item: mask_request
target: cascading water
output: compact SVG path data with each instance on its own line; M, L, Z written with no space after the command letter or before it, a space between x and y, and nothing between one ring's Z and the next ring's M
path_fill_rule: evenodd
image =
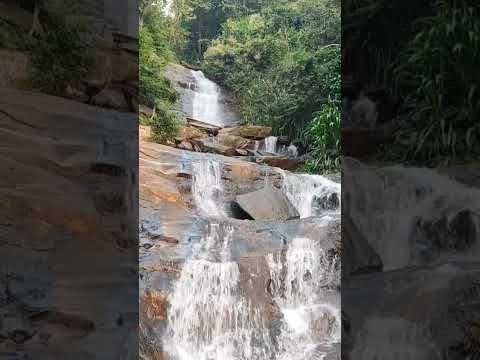
M199 120L210 124L222 126L222 115L223 114L221 100L221 91L218 85L206 78L202 71L191 71L195 80L195 89L193 99L193 103L192 116L195 120Z
M283 172L283 183L282 190L290 201L296 208L302 218L318 215L326 211L338 211L340 204L340 189L341 185L334 182L322 176L302 174L300 175Z
M270 136L264 139L265 147L265 151L268 153L274 154L276 153L277 145L278 138L274 136Z
M222 175L222 167L220 162L211 160L202 160L197 162L192 162L193 178L192 193L196 204L201 214L208 216L220 216L224 214L222 206L222 197L223 189L221 177Z
M480 200L480 193L476 190L460 184L430 169L397 167L371 168L356 161L348 159L344 163L344 169L342 181L346 184L347 191L344 195L349 202L345 207L361 233L365 235L370 244L381 257L384 270L391 270L410 265L415 265L422 262L424 257L435 252L435 244L432 244L432 234L417 234L419 224L441 222L453 217L465 209L473 209L477 211ZM477 256L480 252L480 245L472 250L472 256ZM480 230L480 220L472 224Z
M339 286L339 273L338 258L328 256L320 247L317 242L307 238L294 238L288 249L284 258L280 255L275 257L271 254L266 257L270 268L274 298L283 315L283 321L278 341L279 347L276 360L308 360L323 359L325 352L321 349L340 341L340 315L339 304L335 302L335 296L331 297L331 292L328 288Z
M264 360L269 359L272 347L267 329L263 323L261 315L242 295L240 287L240 274L238 264L230 259L230 243L233 232L232 228L218 224L211 224L206 238L201 242L191 258L184 265L179 279L176 283L170 299L170 305L165 343L166 351L176 360Z

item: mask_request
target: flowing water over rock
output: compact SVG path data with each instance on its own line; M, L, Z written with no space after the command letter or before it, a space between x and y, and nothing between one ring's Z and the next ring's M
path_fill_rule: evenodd
M274 298L282 311L283 317L277 359L282 360L293 360L322 359L324 354L319 348L323 345L328 345L340 341L340 310L338 299L330 289L339 286L339 259L335 256L331 257L313 240L306 238L294 238L287 251L284 259L279 255L275 258L271 253L267 256L272 278Z
M282 190L299 212L302 218L318 215L324 212L332 211L334 212L339 211L340 205L340 184L334 182L322 176L315 175L301 174L301 175L283 172L284 181Z
M164 213L184 214L181 228L174 227L178 238L177 244L162 245L161 251L148 250L152 256L144 256L146 266L154 268L147 278L161 279L147 284L166 295L166 317L154 328L155 338L151 340L165 355L167 360L296 360L339 359L339 350L332 345L340 343L339 263L330 233L339 224L340 204L340 185L320 176L300 175L274 168L220 155L195 153L174 149L182 155L162 154L153 146L142 154L141 166L159 168L144 170L150 180L141 186L150 190L141 192L152 198L154 210L142 232L155 230L154 238L162 235L162 229L170 229L163 221L173 221ZM266 186L287 198L300 215L300 220L239 220L232 218L229 209L235 196L259 190ZM222 124L221 89L199 72L193 72L195 86L187 86L192 95L193 113L195 118L211 124ZM278 138L270 137L263 141L267 152L276 153ZM155 275L156 267L153 255L157 253L161 274ZM189 221L196 224L193 228L183 224ZM155 186L163 187L162 191L155 192ZM158 162L151 159L160 156Z
M237 359L254 360L268 359L272 346L267 329L259 313L242 295L240 287L240 273L238 264L230 260L229 247L233 229L219 224L211 224L208 235L200 244L193 257L185 263L170 300L171 306L169 313L169 327L167 331L166 348L175 359L184 360L233 360Z
M207 216L220 216L224 214L222 207L222 192L223 190L221 178L222 174L222 169L220 161L208 160L203 160L192 163L193 173L193 183L192 190L195 201L201 213Z
M269 153L275 154L277 151L277 146L278 138L274 136L270 136L270 137L265 138L265 150L268 154Z
M430 169L394 167L372 168L347 158L343 179L347 189L355 189L341 194L349 202L345 207L350 213L351 218L355 220L359 229L380 256L385 270L391 270L411 265L419 265L440 259L443 252L454 250L461 256L466 252L471 253L473 260L480 252L480 244L475 240L480 232L480 191L460 184Z

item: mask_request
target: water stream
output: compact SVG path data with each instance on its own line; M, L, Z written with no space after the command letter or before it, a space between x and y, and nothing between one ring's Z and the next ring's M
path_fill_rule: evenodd
M286 241L279 236L276 240L278 251L274 253L269 250L256 256L257 265L246 271L243 255L233 254L234 242L246 235L235 231L225 208L228 186L224 183L225 159L213 156L191 159L193 212L205 226L202 238L189 244L191 251L185 258L180 271L169 292L166 328L162 335L162 346L170 360L321 360L331 351L331 345L340 342L340 308L338 291L340 266L338 259L325 251L318 237L293 236ZM340 185L320 176L302 175L283 172L283 192L304 220L314 216L327 225L340 211ZM192 71L196 83L192 88L194 118L211 124L222 125L225 113L222 103L221 89L198 71ZM264 140L265 152L277 153L278 138L270 137ZM265 172L272 175L278 173L278 169L266 168ZM264 186L275 186L266 175ZM264 283L254 283L259 276L265 276ZM263 275L258 264L264 264ZM267 289L268 278L272 285Z

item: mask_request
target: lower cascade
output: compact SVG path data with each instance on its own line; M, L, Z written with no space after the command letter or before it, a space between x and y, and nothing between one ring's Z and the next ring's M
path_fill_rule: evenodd
M309 360L324 359L332 345L340 342L340 310L338 293L340 265L338 257L323 249L318 240L307 237L293 237L282 251L265 255L263 261L269 282L253 292L269 294L275 314L274 321L265 313L266 309L247 293L246 289L258 274L242 274L238 257L233 257L232 248L235 231L222 209L225 191L222 176L223 167L220 161L208 159L192 162L192 195L200 217L206 220L206 231L201 240L193 244L191 253L185 261L168 298L169 305L166 328L162 341L164 349L171 360ZM340 191L339 185L323 177L283 173L283 191L300 213L302 218L318 216L322 224L327 224L333 218L324 214L339 214L339 204L331 199ZM244 280L246 275L251 280ZM330 206L324 205L330 201Z
M185 263L179 279L175 285L170 301L171 305L169 313L166 344L170 344L171 348L166 350L177 360L233 360L237 359L254 360L270 359L271 345L267 330L262 321L259 311L252 306L242 295L240 287L240 274L238 264L230 260L229 251L229 245L232 234L232 228L222 227L218 224L211 224L209 233L199 246L196 253Z
M271 273L274 299L280 308L283 316L277 359L286 360L298 360L322 359L324 355L321 346L328 346L332 343L340 341L340 314L339 305L329 298L330 292L329 288L339 286L339 261L335 256L331 258L309 238L294 238L287 251L284 259L280 256L275 257L270 254L267 258Z

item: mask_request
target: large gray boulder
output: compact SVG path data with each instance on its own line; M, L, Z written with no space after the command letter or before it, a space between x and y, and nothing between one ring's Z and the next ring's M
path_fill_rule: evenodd
M255 220L287 220L299 218L299 213L282 192L276 189L269 187L264 187L262 189L249 193L236 196L235 201L238 206Z

